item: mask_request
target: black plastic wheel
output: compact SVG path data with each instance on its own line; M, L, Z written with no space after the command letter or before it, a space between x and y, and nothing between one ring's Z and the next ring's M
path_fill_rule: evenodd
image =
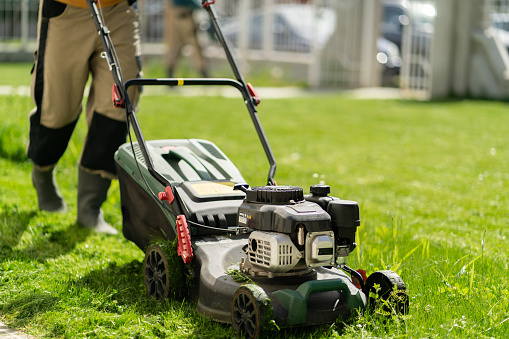
M151 244L146 251L145 258L143 264L143 278L147 293L150 296L162 300L167 299L169 292L169 285L170 283L168 275L168 262L164 249L158 244Z
M385 315L406 314L408 313L409 305L409 300L404 282L399 275L392 271L388 270L384 270L375 272L368 277L364 286L363 291L367 299L367 308L372 311Z
M270 301L265 292L261 287L253 284L249 284L238 288L234 296L232 304L232 324L234 329L238 336L248 339L260 338L261 333L265 332L268 328L270 323L273 318L273 313Z

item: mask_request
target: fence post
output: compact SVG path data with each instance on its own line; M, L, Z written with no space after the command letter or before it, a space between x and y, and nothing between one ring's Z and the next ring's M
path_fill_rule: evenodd
M449 97L452 91L452 82L453 66L455 62L454 57L454 45L453 41L457 42L460 33L468 36L470 32L454 32L457 25L456 19L457 17L457 8L453 0L441 0L436 2L436 10L437 14L435 19L434 28L434 32L439 32L439 38L432 39L431 76L430 99L443 99ZM468 3L464 1L461 1L463 6Z
M360 52L360 61L363 66L360 70L360 87L373 87L380 86L381 82L380 70L381 70L376 61L377 49L377 39L379 35L379 26L381 18L380 7L380 1L372 0L363 0L362 17L363 23L362 27Z
M263 5L263 16L266 21L263 25L263 36L262 47L265 56L269 55L273 49L273 37L274 15L274 9L272 0L264 0Z
M251 6L251 0L244 0L239 2L239 7L238 5L237 13L239 25L239 30L237 39L238 39L237 43L239 52L243 59L245 58L248 52L249 46L249 37L250 31L249 33L250 23L250 14L252 9Z
M475 30L475 23L473 26L473 20L475 8L474 7L479 0L462 0L460 6L458 6L458 0L456 5L457 7L456 12L457 22L454 31L457 35L454 40L455 44L454 62L452 68L452 92L455 96L464 97L468 95L469 70L470 62L470 57L472 45L471 39L472 31ZM475 16L477 16L479 12L475 11Z
M21 46L21 50L26 52L28 43L29 37L29 5L28 0L21 0L21 42L22 40Z
M321 54L319 48L317 48L316 40L317 30L317 24L315 20L319 19L315 16L313 23L313 38L311 42L311 59L310 63L308 67L308 87L315 88L319 87L320 81L320 62ZM314 0L316 1L312 1L311 6L313 6L313 13L317 14L319 7L318 3L317 5L318 0Z

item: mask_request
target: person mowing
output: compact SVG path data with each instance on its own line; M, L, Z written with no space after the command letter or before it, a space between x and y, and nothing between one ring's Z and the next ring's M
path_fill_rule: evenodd
M111 181L117 177L116 169L113 156L118 147L125 142L127 133L125 110L112 106L111 89L114 81L107 62L101 56L103 48L85 0L40 0L39 9L37 47L32 75L31 92L35 107L30 113L29 120L30 128L27 155L33 164L32 179L37 195L39 210L54 212L67 211L67 205L59 191L55 175L55 168L66 149L82 110L82 103L86 84L90 75L91 79L86 106L86 119L88 130L79 161L77 203L77 224L101 233L118 234L117 230L105 221L101 207L106 198ZM139 18L136 0L98 0L98 5L110 32L110 36L115 46L123 73L127 79L139 77L141 73L141 51L139 31ZM135 87L128 91L135 108L140 94Z

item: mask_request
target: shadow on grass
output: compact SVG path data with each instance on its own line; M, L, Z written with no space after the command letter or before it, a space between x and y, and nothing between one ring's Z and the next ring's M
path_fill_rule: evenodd
M0 214L0 228L1 232L0 241L0 247L3 249L2 254L13 247L15 247L19 242L21 237L25 231L33 217L37 214L35 211L19 211L17 207L3 206L2 211Z
M14 250L12 253L14 258L26 259L36 261L43 263L47 260L59 257L73 251L77 244L84 242L92 232L91 231L78 226L74 222L63 230L49 231L43 231L44 236L38 238L28 246L20 250Z
M38 215L38 211L18 211L16 207L8 207L4 206L0 215L0 262L13 259L43 262L50 258L54 258L72 251L78 243L84 242L91 233L91 231L80 227L73 222L67 225L60 223L56 226L51 220L31 226L29 225L34 224L33 219ZM18 249L22 237L25 232L29 233L31 243Z

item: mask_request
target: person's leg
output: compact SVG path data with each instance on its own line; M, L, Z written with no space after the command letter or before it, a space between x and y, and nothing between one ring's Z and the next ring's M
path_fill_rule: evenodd
M208 73L206 63L203 54L202 48L199 42L197 32L198 29L194 20L192 14L187 25L186 40L193 48L193 56L196 66L200 73L202 77L208 77Z
M40 3L38 35L38 46L32 79L32 95L36 108L30 113L30 121L29 144L27 150L27 155L33 162L32 180L37 192L39 206L40 210L55 211L66 211L66 205L58 189L54 174L54 167L65 151L82 109L81 104L83 92L88 76L88 68L86 52L91 46L90 41L76 35L80 33L79 28L75 29L75 12L73 8L52 0L45 0Z
M120 108L115 108L112 103L111 90L113 83L113 77L106 60L101 57L102 49L101 43L97 39L96 51L90 62L93 77L87 106L87 123L89 128L81 157L78 181L78 223L82 226L91 228L99 232L117 234L116 230L104 220L103 213L101 207L107 197L107 192L112 178L116 178L116 169L114 161L114 154L120 145L125 142L127 130L125 110ZM113 6L103 8L104 20L110 32L110 36L119 59L119 64L125 80L140 76L141 68L140 56L141 52L140 44L138 12L133 8L128 6L126 1ZM129 91L129 97L134 107L138 106L139 90L132 87Z
M166 31L168 49L167 56L167 73L168 77L173 78L176 67L179 60L182 49L185 44L186 20L192 13L192 11L186 7L178 6L171 6L167 12L166 23L169 26Z

